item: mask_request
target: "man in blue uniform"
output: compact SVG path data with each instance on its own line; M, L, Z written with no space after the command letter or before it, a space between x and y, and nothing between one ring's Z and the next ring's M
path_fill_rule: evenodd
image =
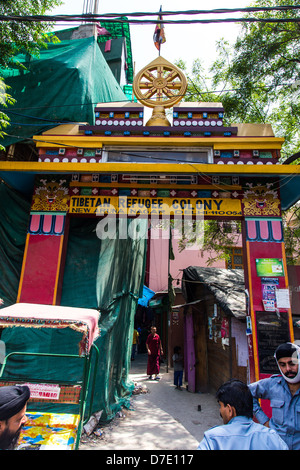
M253 412L253 398L249 389L243 382L234 379L223 384L219 389L216 395L220 406L220 412L224 425L214 427L204 433L204 437L198 446L198 450L288 450L288 447L276 432L260 424L256 423L252 420Z
M290 343L284 343L277 348L274 355L280 372L280 375L273 375L269 378L263 379L248 386L254 398L254 413L258 421L271 429L275 430L287 444L290 450L300 450L300 348L296 344ZM270 419L263 411L260 406L258 400L261 398L270 400L272 411L272 418Z

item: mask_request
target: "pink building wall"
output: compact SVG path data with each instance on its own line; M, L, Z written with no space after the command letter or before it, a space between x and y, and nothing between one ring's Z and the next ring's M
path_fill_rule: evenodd
M150 241L150 257L149 280L149 288L156 292L167 291L168 287L169 257L169 244L168 231L166 230L157 229L152 234L153 236ZM180 252L178 240L173 231L172 245L175 258L174 260L170 260L170 274L174 280L173 285L177 287L177 279L179 279L179 287L181 284L182 270L190 266L207 266L208 255L201 253L198 246L187 248ZM220 260L213 264L213 267L224 268L226 267L224 260Z

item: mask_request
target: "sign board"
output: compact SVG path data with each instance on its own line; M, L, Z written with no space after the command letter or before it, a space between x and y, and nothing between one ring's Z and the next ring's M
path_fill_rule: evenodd
M30 398L35 399L58 400L59 398L60 393L60 389L59 385L53 384L40 384L26 383L22 385L24 385L28 386L30 390Z
M261 277L266 276L273 277L277 277L284 276L284 270L283 263L282 259L272 258L265 259L261 258L263 259L256 259L256 266L257 276Z
M190 198L146 197L132 197L122 196L118 197L114 196L86 196L83 195L70 197L70 213L93 214L99 215L112 214L135 216L141 214L180 216L183 215L202 216L232 216L237 217L242 216L240 200L227 198L221 199L205 198Z

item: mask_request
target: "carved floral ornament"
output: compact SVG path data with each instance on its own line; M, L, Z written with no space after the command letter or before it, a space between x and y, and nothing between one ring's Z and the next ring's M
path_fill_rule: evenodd
M52 177L48 178L46 177L43 179L39 179L39 180L34 192L31 210L34 211L68 211L70 198L69 193L69 188L68 183L66 179L57 179Z
M280 216L280 202L277 190L272 189L273 183L268 183L264 185L260 184L255 185L252 183L247 183L246 186L250 188L244 191L244 197L242 201L244 208L244 216Z

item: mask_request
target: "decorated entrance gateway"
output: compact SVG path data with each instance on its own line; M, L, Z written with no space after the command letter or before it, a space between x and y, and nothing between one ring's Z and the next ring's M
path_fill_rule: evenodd
M133 87L134 93L139 102L125 102L98 104L95 109L95 123L91 125L82 123L59 126L36 137L39 155L38 162L2 163L3 171L35 173L35 188L33 193L30 219L18 296L18 302L59 304L70 218L77 216L106 218L108 213L111 219L139 217L149 218L162 217L216 218L224 220L240 220L242 224L247 310L247 333L249 356L250 381L270 375L274 370L273 353L279 342L293 340L293 331L288 292L288 282L281 211L287 209L299 199L300 167L278 163L283 139L275 137L269 125L250 124L224 125L224 111L221 103L179 103L185 94L187 83L182 71L159 56L136 75ZM153 109L153 115L145 118L149 107Z

